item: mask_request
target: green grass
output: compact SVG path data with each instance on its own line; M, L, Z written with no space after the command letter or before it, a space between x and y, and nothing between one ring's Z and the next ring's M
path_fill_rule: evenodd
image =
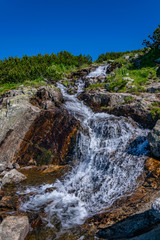
M134 101L134 97L130 96L128 96L124 98L125 103L130 103Z
M34 87L38 87L44 85L45 85L45 83L42 77L41 77L39 78L38 78L34 80L29 81L29 80L22 83L7 83L0 86L0 94L7 92L7 91L20 88L20 86L28 87L29 86Z
M150 107L151 114L154 119L158 114L158 117L160 117L160 103L159 102L156 102L152 103L152 105Z

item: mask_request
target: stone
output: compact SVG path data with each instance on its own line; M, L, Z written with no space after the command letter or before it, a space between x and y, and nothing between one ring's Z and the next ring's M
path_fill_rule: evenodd
M160 120L158 120L155 126L152 130L148 135L148 141L149 141L152 153L154 156L159 158L160 156Z
M0 225L0 239L3 240L24 240L27 235L29 231L29 221L27 217L25 216L9 216L5 218Z
M0 163L0 172L4 171L6 168L6 164L4 163Z
M34 216L34 217L31 222L31 227L34 229L38 228L42 223L42 220L40 216L38 215Z
M12 170L6 173L2 179L2 185L16 183L18 183L26 179L26 176L23 174L19 172L15 169Z
M153 202L152 207L152 211L155 217L156 217L160 219L160 198L158 198Z
M135 80L129 77L123 77L122 80L126 80L132 82Z
M147 87L147 91L151 93L156 93L154 92L160 91L160 83L156 82L158 83L153 83Z
M13 168L18 169L20 169L20 167L18 163L13 163Z
M100 89L96 90L87 90L79 96L79 99L83 100L86 104L90 106L94 111L99 112L106 112L117 116L121 116L130 117L135 121L139 123L145 128L152 129L155 125L159 117L157 113L154 117L151 113L150 107L152 103L153 102L157 101L158 103L160 100L154 95L150 95L147 93L144 99L144 96L139 96L133 95L129 93L116 93L106 92L106 90ZM128 97L133 99L133 101L129 102L129 103L125 101L126 97L128 98Z
M73 147L74 147L75 139L79 126L79 122L65 110L56 107L55 109L51 111L49 110L41 112L39 116L35 120L24 138L24 140L21 145L20 150L16 152L15 158L15 162L21 165L33 165L36 161L36 165L44 165L55 164L53 165L60 164L67 164L67 156Z
M128 56L125 56L124 59L129 60L130 58L129 54Z
M5 208L14 209L14 210L18 209L20 204L18 200L18 198L19 197L15 196L10 197L12 196L3 196L1 200L0 201L0 208Z

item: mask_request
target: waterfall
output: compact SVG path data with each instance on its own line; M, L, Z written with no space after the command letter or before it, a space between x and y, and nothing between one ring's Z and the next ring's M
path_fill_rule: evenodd
M64 107L81 122L81 129L82 129L77 137L76 145L74 151L73 159L77 159L77 164L73 168L61 181L58 180L53 184L42 185L38 187L33 187L26 189L24 193L34 192L27 201L22 204L21 208L29 211L38 210L44 205L47 220L50 224L54 224L54 221L59 221L63 229L72 227L76 224L82 224L86 218L95 214L112 205L114 201L130 193L138 187L137 179L143 172L144 162L146 158L144 154L146 150L147 141L145 139L148 131L140 128L133 120L123 117L118 117L104 113L95 113L81 101L76 97L83 91L84 85L83 80L79 80L77 93L74 95L68 95L65 87L59 83L58 86L61 90L65 99ZM138 147L139 154L132 154L132 152L127 150L129 146L129 143L140 137L144 137L144 140ZM88 77L98 76L99 75L104 74L104 67L99 67L96 71L89 74ZM53 190L49 192L45 192L47 188L52 188Z

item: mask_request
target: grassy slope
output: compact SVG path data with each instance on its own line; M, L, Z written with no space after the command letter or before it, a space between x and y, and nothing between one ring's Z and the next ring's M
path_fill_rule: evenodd
M142 50L138 52L139 57L135 59L135 52L133 51L126 55L130 57L129 60L125 59L126 54L115 60L113 64L117 64L119 67L115 69L112 73L108 75L105 81L105 83L101 83L93 84L88 87L88 89L103 88L105 88L106 84L108 84L108 88L107 90L111 92L131 92L137 94L140 92L145 92L145 87L152 82L154 82L159 81L159 77L157 77L157 75L156 64L154 60L160 57L160 50L158 51L153 50L145 52L145 50ZM128 80L123 79L127 77L128 77L134 80L129 84L133 87L129 88L127 86Z

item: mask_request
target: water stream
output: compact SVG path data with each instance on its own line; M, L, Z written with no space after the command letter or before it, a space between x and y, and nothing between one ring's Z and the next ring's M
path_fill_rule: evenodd
M57 84L61 90L65 99L64 107L81 122L81 130L77 138L73 155L73 159L76 160L76 165L61 181L57 180L54 184L48 184L37 187L33 187L27 188L23 194L34 192L27 201L22 204L21 209L28 211L40 210L43 206L46 213L48 223L54 225L55 221L60 223L63 229L67 229L84 222L86 218L95 214L112 205L114 201L132 192L138 185L137 178L142 174L144 165L147 142L145 139L148 131L140 128L133 120L122 117L117 117L103 113L95 113L81 101L76 97L83 91L84 85L82 79L77 82L78 88L76 95L68 95L66 89L62 84ZM129 150L129 144L139 137L144 137L144 141L138 145L136 154ZM105 67L100 67L91 73L87 77L96 77L100 75L104 75L106 71ZM46 192L46 188L53 188L51 192Z

